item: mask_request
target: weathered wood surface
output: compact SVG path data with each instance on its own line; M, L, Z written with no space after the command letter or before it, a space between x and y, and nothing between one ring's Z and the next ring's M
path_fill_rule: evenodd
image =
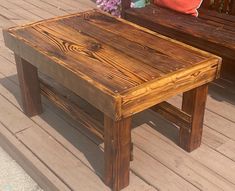
M104 139L105 171L105 176L104 178L105 184L112 188L114 191L123 189L129 185L130 156L131 152L131 117L119 121L115 121L104 115Z
M177 147L172 141L177 138L170 124L157 115L150 112L145 112L140 114L134 118L134 132L133 136L134 142L135 159L131 164L131 169L130 186L127 190L134 191L172 190L176 191L197 190L224 190L229 191L234 190L234 171L230 168L234 166L234 157L233 140L235 140L235 113L234 101L235 81L230 78L226 78L211 84L209 94L205 116L204 130L202 143L202 147L197 150L201 152L186 153ZM48 162L39 160L36 155L40 155L40 153L34 153L30 150L31 145L24 146L27 153L28 159L23 158L23 162L20 162L21 158L17 151L21 151L19 144L16 144L16 150L11 149L13 148L9 142L20 141L15 136L16 132L25 130L30 127L34 127L39 125L42 131L49 135L49 139L60 143L60 147L70 152L72 156L76 156L76 160L81 160L83 165L88 167L97 176L102 176L99 173L102 166L102 159L97 145L101 144L100 140L95 138L80 124L75 122L63 112L54 107L43 98L43 102L45 113L30 119L23 115L21 108L20 93L18 83L16 76L16 68L14 64L14 55L4 46L2 34L0 31L0 94L4 97L0 102L0 122L5 125L0 127L1 133L8 132L11 128L15 133L8 137L8 133L4 134L8 141L1 136L1 144L24 168L40 185L45 190L53 190L55 184L61 190L66 190L67 186L72 187L76 189L76 184L72 184L68 180L64 182L64 171L60 174L55 174L55 168L51 166ZM0 24L5 28L14 23L20 24L46 17L45 13L37 16L29 9L25 10L23 7L29 4L40 13L40 10L44 10L55 15L73 11L79 11L84 7L83 3L90 2L86 0L80 0L76 1L72 0L61 1L53 0L49 1L43 0L38 1L14 0L0 0L0 10L4 6L5 12L1 12L5 17L9 19L11 13L17 14L17 21L12 17L11 21L6 19ZM180 97L176 97L172 102L176 105L180 105L181 101ZM78 182L82 171L78 170L75 176ZM101 190L105 190L97 184L94 191ZM45 140L40 140L40 144L46 145ZM47 153L48 156L53 158L54 153ZM85 184L89 184L90 177L85 180ZM80 191L87 190L85 185ZM170 140L164 136L173 137ZM50 179L47 185L45 179ZM31 162L36 160L40 162ZM33 168L30 164L34 164Z
M127 12L126 18L131 21L135 21L139 24L144 25L144 21L145 23L150 28L162 33L166 35L185 42L192 40L191 44L200 46L196 43L202 44L202 42L207 44L208 48L205 49L207 50L221 55L221 53L224 57L233 58L235 46L234 31L227 30L222 27L213 26L205 22L199 18L189 17L186 15L181 14L162 8L158 7L154 5L150 5L142 9L129 9L125 12ZM175 18L174 23L168 18ZM214 32L209 34L207 30L211 30ZM141 23L138 23L138 18ZM159 30L156 29L159 27ZM212 46L214 49L213 51Z
M24 60L19 57L20 56L15 55L16 64L17 68L17 72L20 84L22 101L23 103L23 109L26 115L31 116L33 116L42 113L41 97L40 92L39 81L38 76L38 72L36 67Z
M140 9L126 9L125 13L123 13L124 17L128 20L162 34L168 36L199 48L213 53L223 57L225 59L224 64L225 71L232 73L230 70L235 71L234 61L235 47L235 25L234 27L235 20L235 16L217 12L203 8L200 9L200 13L198 18L192 17L182 14L163 8L151 4L151 5L145 7ZM232 60L232 62L227 62L226 59ZM170 19L174 17L174 21ZM213 31L209 33L208 31Z
M222 0L224 1L218 0L212 0L214 1L208 0L204 0L202 4L202 6L206 8L207 9L213 10L218 12L221 13L225 13L234 14L233 10L234 8L234 3L235 1L233 0Z
M118 119L132 115L163 101L171 96L181 92L189 90L214 80L218 77L220 65L220 59L215 56L167 38L140 27L131 24L123 20L116 19L96 10L87 12L61 17L19 27L9 29L4 31L5 41L7 46L24 59L33 64L42 72L52 77L65 86L86 100L108 116L114 119ZM122 30L129 32L121 33ZM165 91L169 92L159 94ZM146 42L150 42L149 46Z
M41 74L40 76L40 80L41 94L44 96L58 107L64 111L68 114L75 120L79 121L82 124L102 140L104 139L103 116L101 112L97 110L89 104L75 94L60 85L50 78L45 76L46 75Z
M207 96L208 90L208 84L206 84L184 93L183 92L182 110L192 116L192 120L190 124L190 129L180 128L180 133L179 138L181 147L188 151L191 151L197 148L201 145L201 141L203 129L204 114L205 110Z
M163 102L161 103L156 105L151 108L152 110L156 112L162 116L166 119L177 125L181 127L181 128L190 129L190 124L191 126L192 119L191 115L172 105L167 102Z
M42 93L75 118L80 119L82 123L89 125L89 129L101 138L104 137L104 151L105 169L104 182L115 191L119 191L129 185L129 174L131 154L131 116L182 92L191 91L218 78L220 71L221 59L216 56L191 47L132 24L96 10L86 12L50 19L18 27L14 27L3 31L5 43L17 55L16 59L19 81L23 98L23 110L30 117L40 112L37 106L41 106L39 90L39 81L37 75L37 70L51 77L104 113L104 133L97 128L95 121L75 106L70 107L63 97L57 95L42 83ZM180 138L180 146L189 152L196 149L200 144L202 133L202 123L204 107L197 105L197 96L186 110L192 117L192 123L187 131L181 131ZM142 35L145 40L153 42L164 41L166 46L179 51L178 56L166 54L159 46L149 47L144 40L142 43L129 38L133 35L130 31L134 31L138 36ZM114 23L120 28L128 28L128 39L106 27L109 23ZM27 71L34 75L34 78L26 75ZM33 101L27 103L28 96ZM189 57L188 52L194 55ZM42 152L42 158L46 154ZM33 147L34 151L38 146ZM200 119L198 124L196 119ZM28 67L29 63L33 65ZM206 97L206 93L202 102Z

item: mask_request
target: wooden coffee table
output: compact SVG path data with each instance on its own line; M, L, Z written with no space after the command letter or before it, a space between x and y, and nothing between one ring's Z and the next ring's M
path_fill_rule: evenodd
M15 53L18 74L22 96L24 113L30 116L36 115L42 112L40 93L40 84L38 76L38 71L52 78L61 85L86 101L104 114L104 122L103 131L98 131L95 127L95 122L87 115L72 105L65 107L67 111L75 115L74 108L81 113L77 115L79 119L86 121L90 129L97 134L104 137L104 146L105 168L104 182L114 190L119 190L129 185L129 170L131 150L131 119L134 114L150 108L159 113L180 127L179 144L184 150L191 151L197 148L201 142L203 119L208 86L208 82L215 80L219 75L221 63L221 58L176 41L133 24L121 19L118 19L97 10L92 10L87 12L60 17L18 27L14 27L4 31L5 44ZM175 107L163 101L182 92L183 94L182 110ZM45 93L45 86L41 86L44 94L56 103L66 101L66 96L58 98L57 94Z

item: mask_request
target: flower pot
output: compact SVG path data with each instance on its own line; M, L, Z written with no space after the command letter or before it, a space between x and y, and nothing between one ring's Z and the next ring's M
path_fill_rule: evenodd
M145 0L132 0L134 8L138 8L145 7Z

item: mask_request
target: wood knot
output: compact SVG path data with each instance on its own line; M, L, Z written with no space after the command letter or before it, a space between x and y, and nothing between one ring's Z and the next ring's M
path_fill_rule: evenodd
M198 71L194 73L190 76L196 77L200 75L199 74L202 72Z
M90 43L88 47L88 50L95 52L101 49L102 45L100 43L92 42L94 43Z

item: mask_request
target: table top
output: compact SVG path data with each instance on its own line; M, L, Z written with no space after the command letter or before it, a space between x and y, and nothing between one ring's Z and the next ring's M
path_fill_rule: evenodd
M103 108L107 102L100 100L101 103L96 103L91 99L107 99L111 98L113 104L118 106L117 101L122 105L119 109L119 114L115 111L115 115L121 115L121 110L128 110L126 115L130 115L142 109L130 110L126 109L132 106L136 100L140 102L144 95L147 95L154 91L165 95L160 98L155 98L143 107L148 107L172 95L198 86L213 80L218 76L221 60L219 57L184 44L123 20L116 18L97 10L92 10L86 12L50 19L18 27L14 27L4 31L5 44L16 53L29 62L38 67L40 71L53 77L79 95L95 105L99 109Z

